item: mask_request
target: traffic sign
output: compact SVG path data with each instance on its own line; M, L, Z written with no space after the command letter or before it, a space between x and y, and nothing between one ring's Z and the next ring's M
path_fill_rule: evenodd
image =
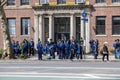
M88 14L84 11L82 14L82 17L86 17L87 15Z
M80 20L87 21L88 21L88 18L83 18Z

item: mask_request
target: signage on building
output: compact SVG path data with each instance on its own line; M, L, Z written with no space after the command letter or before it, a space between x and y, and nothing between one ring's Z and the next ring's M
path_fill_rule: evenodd
M81 3L85 3L85 0L76 0L77 5L78 4Z
M87 21L88 21L88 18L83 18L80 20Z
M87 14L85 11L82 13L82 17L84 17L80 20L87 21L88 21Z
M87 15L88 14L84 11L82 14L82 17L86 17Z

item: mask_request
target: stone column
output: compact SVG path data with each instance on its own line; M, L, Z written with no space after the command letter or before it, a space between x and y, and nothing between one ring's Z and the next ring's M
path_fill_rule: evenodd
M44 44L44 32L43 19L43 15L40 14L39 17L39 37L42 44Z
M81 28L80 26L81 30L81 37L84 38L84 22L85 21L81 20ZM82 20L82 15L81 18Z
M49 39L52 39L54 42L54 19L52 14L50 14L49 17Z
M71 40L74 36L74 39L76 39L76 30L75 19L74 14L71 14L70 19L70 38Z
M36 49L36 45L38 42L38 38L39 26L39 19L38 15L35 14L34 17L34 30L35 28L34 37L35 47Z
M91 28L90 21L91 23L90 18L90 14L87 14L88 21L86 23L86 45L87 43L86 47L86 51L87 53L90 52L90 43L89 45L90 37L90 26Z

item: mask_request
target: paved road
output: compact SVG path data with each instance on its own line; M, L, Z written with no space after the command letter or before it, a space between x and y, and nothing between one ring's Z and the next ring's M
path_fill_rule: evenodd
M0 80L32 80L95 80L106 79L111 80L109 79L116 80L120 80L120 62L87 62L75 61L66 60L62 61L14 61L7 61L9 62L0 61Z

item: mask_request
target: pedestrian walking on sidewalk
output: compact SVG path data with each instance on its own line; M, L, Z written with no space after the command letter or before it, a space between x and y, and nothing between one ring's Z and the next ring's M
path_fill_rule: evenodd
M106 55L107 58L107 61L109 61L109 53L107 45L109 43L105 42L104 42L102 54L103 54L102 61L104 61Z

